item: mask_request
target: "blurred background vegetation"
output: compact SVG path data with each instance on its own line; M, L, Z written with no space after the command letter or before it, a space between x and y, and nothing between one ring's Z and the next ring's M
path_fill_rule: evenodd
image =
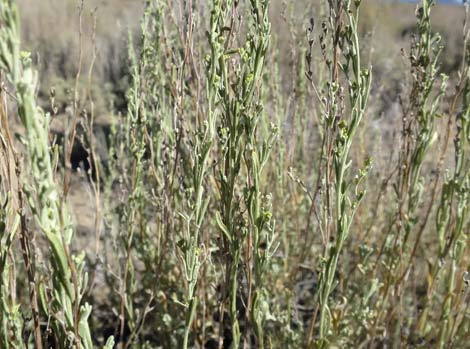
M115 0L84 0L82 23L82 85L87 79L87 71L90 67L93 56L93 33L96 33L97 56L93 68L93 92L97 114L120 113L126 110L125 94L129 86L129 72L128 43L129 33L137 40L140 34L140 21L145 1ZM50 89L54 87L56 94L56 103L59 108L59 114L65 112L65 106L70 105L72 89L79 64L79 0L19 0L24 48L32 52L35 63L39 69L41 81L39 95L43 108L49 105ZM415 27L415 10L416 4L391 1L365 0L362 5L361 30L366 61L374 62L375 90L380 90L385 108L396 93L398 85L403 78L403 59L401 49L409 49L410 36ZM300 50L303 45L301 33L305 32L310 17L318 15L319 0L302 0L294 1L272 0L270 13L276 45L281 53L294 49ZM463 6L441 4L434 9L432 15L433 29L442 35L445 48L442 57L442 69L446 74L455 72L461 59ZM281 55L282 64L280 68L287 72L294 66L299 66L304 57L298 55L294 58L287 55ZM293 33L298 35L296 44L291 41Z

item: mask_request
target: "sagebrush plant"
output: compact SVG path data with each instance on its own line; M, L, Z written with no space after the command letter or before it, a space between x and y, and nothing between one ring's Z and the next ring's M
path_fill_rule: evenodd
M20 339L21 337L21 329L23 325L18 306L14 296L15 290L15 286L10 280L15 277L10 254L11 252L11 244L13 243L15 236L19 229L19 216L13 212L12 206L10 202L11 198L5 197L1 197L2 201L0 215L0 232L2 239L1 243L0 258L1 277L0 282L0 295L1 333L0 344L4 347L20 348L22 344ZM6 156L6 153L2 152L2 156Z
M335 286L335 275L339 257L349 233L356 210L364 195L364 191L360 189L360 185L370 165L370 160L366 161L365 168L360 171L353 180L348 178L349 169L351 162L349 157L350 151L355 134L360 126L365 113L371 85L371 68L363 69L361 65L361 48L359 42L358 25L360 1L331 1L330 6L330 23L333 34L330 60L327 64L330 71L331 78L326 84L326 95L318 102L323 103L323 133L326 158L325 168L320 172L325 175L321 180L322 185L325 189L325 196L323 205L324 217L322 232L325 236L324 255L321 262L321 269L318 292L320 329L318 347L327 347L333 320L329 305L329 298ZM347 85L343 87L339 76L340 71L344 74ZM349 105L345 105L344 91L347 91ZM341 44L344 58L341 62L339 48ZM312 79L312 71L309 66L307 77ZM314 31L314 18L311 22L310 32ZM314 44L310 34L308 38L310 44ZM341 17L347 17L347 22L343 23ZM308 60L310 64L311 57L309 52Z
M396 175L393 187L396 197L396 210L386 228L390 233L383 239L376 265L383 255L388 259L383 264L387 274L382 292L383 298L373 329L384 315L396 317L397 322L388 329L397 339L400 335L400 327L415 327L402 314L402 307L408 307L409 301L403 295L407 287L407 280L414 261L433 211L439 190L445 195L446 185L440 188L442 168L448 146L450 130L455 106L450 108L449 119L443 138L441 154L433 166L434 177L431 181L429 196L424 196L427 177L423 173L426 160L434 144L439 139L436 127L443 112L442 107L446 92L448 77L439 73L439 59L442 48L440 35L433 32L431 24L431 10L434 5L434 1L424 1L416 8L417 25L418 31L412 42L409 56L411 73L410 91L407 99L402 106L402 136ZM418 332L422 335L424 320L428 311L426 304L421 315L421 328ZM443 230L440 222L436 227L442 241ZM460 87L450 100L458 99ZM439 268L436 263L431 269L430 274L434 274L433 269ZM393 292L397 297L390 298ZM437 220L441 214L438 209ZM414 333L411 337L418 336Z
M468 222L468 196L470 171L468 154L469 146L469 121L470 111L469 98L470 68L468 54L468 42L470 33L468 29L468 8L467 6L463 34L463 44L462 60L459 70L459 78L456 83L455 92L449 103L449 124L455 125L453 169L447 173L442 185L440 201L437 206L436 219L436 231L438 240L437 259L440 263L435 263L429 274L425 306L419 320L419 330L422 335L431 335L428 320L429 311L434 301L439 302L441 326L438 339L439 347L452 346L464 324L461 314L452 311L453 307L463 301L465 292L463 288L468 281L468 271L467 263L464 259L466 242L465 233ZM435 299L434 291L437 286L445 289L443 299ZM457 110L457 100L462 97L462 107L460 111ZM449 274L442 278L441 285L439 283L440 275L445 270Z
M213 91L209 87L209 96L215 93L215 101L220 107L219 141L220 161L217 170L217 182L221 201L215 217L221 233L223 243L222 250L226 256L225 265L226 281L222 287L228 296L228 310L231 322L232 348L238 348L241 342L240 315L238 302L240 265L243 258L243 247L247 245L247 281L248 285L247 316L258 338L258 347L264 347L263 325L268 315L267 289L263 286L263 278L266 265L272 253L273 242L271 237L273 228L270 224L271 217L269 203L262 203L261 175L276 136L276 129L273 125L269 138L261 142L257 139L257 128L262 109L258 90L263 74L263 69L270 36L270 26L268 15L269 1L252 1L246 4L251 14L245 39L233 47L232 36L237 30L237 19L234 15L239 3L230 1L215 1L212 9L210 43L212 52L209 61L210 76ZM240 182L244 165L246 169L246 183ZM242 213L247 210L247 217Z
M6 94L2 89L0 93L0 135L2 140L1 145L0 177L3 191L9 193L4 199L2 222L2 236L5 240L1 242L2 249L2 264L3 276L8 278L2 280L2 317L3 321L2 328L3 332L2 341L3 346L18 346L18 342L14 345L10 341L19 341L18 331L23 325L18 312L16 292L16 268L12 268L13 273L10 274L10 263L14 266L15 254L11 246L18 228L22 255L27 275L30 307L33 324L34 342L37 348L41 349L42 345L36 277L36 266L31 241L35 234L30 234L26 225L26 217L24 195L21 185L21 170L18 153L14 144L8 120L8 106ZM10 337L8 333L14 333L14 338ZM8 300L9 293L11 301Z
M211 45L222 53L218 63L216 89L219 103L222 109L219 136L220 141L221 161L218 171L218 181L221 203L216 218L222 233L223 249L227 255L226 266L226 283L224 289L228 292L233 348L239 348L241 337L237 299L239 295L239 268L242 260L243 248L247 243L247 253L246 257L248 291L246 312L257 337L259 347L264 347L263 325L268 315L267 291L263 284L265 268L273 249L271 218L269 203L262 203L261 177L277 132L273 125L269 138L262 142L258 141L257 126L263 107L259 98L258 88L262 78L264 63L270 37L270 27L268 12L269 1L251 1L246 5L251 13L245 40L238 43L239 47L232 48L230 32L224 33L226 25L230 22L233 31L237 30L234 14L238 6L237 2L214 2L211 21L215 27ZM237 180L243 172L242 166L246 166L246 183L242 184ZM248 218L243 215L244 209L248 214ZM211 59L210 64L215 65L215 60ZM244 200L245 208L241 207Z
M24 185L29 204L36 223L48 240L50 249L51 278L49 287L47 277L38 284L40 303L43 312L50 320L50 324L58 340L57 345L62 348L73 346L87 348L93 347L87 319L91 312L91 307L88 303L82 304L82 298L86 282L86 275L83 270L84 266L84 255L72 255L70 249L73 227L68 209L61 204L54 177L51 155L49 150L48 127L49 118L36 105L35 92L37 81L37 73L32 67L29 54L20 50L18 10L12 1L2 2L0 12L2 25L0 32L1 52L0 50L1 67L9 81L15 89L19 117L25 130L25 136L23 140L28 158L28 165L31 172L30 182ZM112 340L107 344L112 347Z
M113 201L116 185L121 193L117 205L109 205L106 221L110 229L107 236L118 241L114 254L107 257L107 261L110 265L108 287L119 287L120 317L116 335L126 348L139 342L139 336L153 303L162 293L161 289L171 281L170 270L178 264L177 260L163 257L170 248L174 258L176 241L170 239L170 234L175 234L175 224L182 228L178 220L172 223L178 215L174 210L179 210L172 198L175 193L176 179L175 167L180 159L178 155L179 130L175 120L179 120L174 108L179 99L179 94L172 94L169 90L176 91L180 88L177 81L171 80L178 74L177 67L172 69L173 60L183 59L173 54L166 42L171 37L165 37L165 24L164 12L169 4L165 2L156 2L148 1L142 21L142 35L139 41L139 50L137 52L130 35L129 51L131 86L128 92L128 111L125 119L113 132L112 154L107 192L109 203ZM158 326L170 326L171 318L166 312L166 305L157 306L162 312ZM174 347L178 341L174 339L165 345ZM115 257L119 257L118 269L114 268ZM140 265L141 269L136 273L136 265ZM114 273L120 277L115 281Z
M468 46L469 34L464 28L464 50L459 82L456 88L457 94L462 93L462 110L455 113L455 105L457 97L451 102L449 118L449 123L455 122L456 128L454 143L454 166L452 174L448 173L442 186L441 196L436 215L436 229L439 244L438 255L439 261L449 260L448 274L445 279L446 291L441 307L442 307L440 319L442 323L439 335L439 345L442 349L448 344L456 342L465 329L466 325L459 313L451 310L463 301L464 285L468 284L468 264L464 257L465 253L465 245L468 240L465 235L468 231L468 213L470 182L470 166L468 153L470 138L470 61L468 57ZM432 290L434 279L437 279L441 269L434 268L431 278L430 289ZM427 310L426 308L420 330L427 334L426 321ZM455 213L453 221L451 219L453 209ZM465 23L468 25L468 15Z
M432 32L430 15L434 1L424 1L416 10L418 34L413 39L409 55L411 75L410 90L403 108L400 151L397 167L397 174L394 178L395 182L393 186L396 197L396 210L386 228L389 233L384 237L377 260L381 259L383 253L387 259L384 265L387 275L383 292L384 301L381 306L390 306L390 312L394 311L396 303L389 301L390 293L401 284L410 266L410 262L416 252L414 246L418 246L428 220L433 198L428 209L428 213L423 216L418 207L423 204L423 193L425 185L425 178L422 174L424 163L433 143L437 141L436 125L439 114L440 102L445 93L447 77L439 75L439 56L442 50L440 43L440 35ZM390 331L397 331L402 319L398 314L397 321L397 327ZM388 313L380 309L378 316L384 316ZM434 184L438 183L439 173Z
M401 50L402 61L393 62L390 71L381 71L384 42L373 40L370 0L330 0L321 2L250 0L148 0L143 3L139 32L128 32L127 66L112 81L125 84L110 88L128 91L116 110L110 102L108 124L99 125L94 93L96 77L93 64L101 49L95 31L100 25L100 11L91 14L97 21L89 33L84 27L87 4L78 0L78 57L65 57L65 61L77 59L76 83L67 99L60 88L51 90L49 102L38 87L39 80L32 54L21 51L18 8L12 0L0 2L0 347L11 348L254 348L466 348L470 330L469 296L470 80L468 5L466 11L458 65L442 74L444 36L440 36L431 20L435 1L423 0L415 8L415 25L402 34L411 44ZM88 66L82 46L90 34L94 49L88 72L88 87L81 93L80 75ZM58 131L65 107L71 110L72 122ZM76 202L88 194L93 204ZM98 131L106 135L102 146L98 140Z
M0 95L0 124L1 128L0 137L0 169L1 173L0 178L0 184L2 187L0 218L0 279L0 300L1 328L2 334L0 338L0 345L3 347L18 347L20 344L16 338L20 338L19 333L23 324L20 318L14 294L15 292L15 284L10 281L16 278L12 264L14 260L12 257L12 244L19 229L19 216L14 210L14 206L12 194L7 194L13 187L8 178L11 170L12 162L12 154L9 146L7 133L8 127L6 116L6 101L3 91ZM14 333L14 337L9 335Z

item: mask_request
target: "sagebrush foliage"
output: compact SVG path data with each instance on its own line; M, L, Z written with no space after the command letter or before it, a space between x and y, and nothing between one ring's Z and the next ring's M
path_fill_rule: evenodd
M385 347L464 348L470 333L469 291L470 77L468 10L466 6L459 71L446 77L441 70L442 39L430 23L434 0L424 0L416 7L416 26L409 49L402 50L404 82L394 96L398 108L390 150L368 147L387 132L373 127L381 88L374 83L374 59L367 61L360 14L365 5L359 0L329 0L315 5L313 14L296 13L295 3L286 2L282 16L288 29L290 52L279 50L280 34L273 31L270 0L212 0L200 4L192 1L148 0L142 17L140 39L129 33L129 87L125 114L114 117L108 129L106 156L97 148L93 95L93 65L89 70L89 87L81 94L79 69L72 104L72 122L67 124L62 145L48 128L53 117L38 107L36 93L39 80L29 53L21 51L18 10L13 0L0 3L0 187L0 348L15 348L283 348L380 348ZM94 196L94 224L84 236L75 232L84 217L75 214L69 188L78 182ZM90 171L82 178L69 164L76 143L85 150ZM379 163L385 153L389 163Z

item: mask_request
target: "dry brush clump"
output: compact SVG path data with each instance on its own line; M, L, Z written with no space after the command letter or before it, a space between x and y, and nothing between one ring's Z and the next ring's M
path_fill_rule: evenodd
M51 120L58 122L55 90L48 101L52 116L38 105L38 73L29 53L22 51L18 5L12 0L0 3L0 348L352 348L465 348L470 332L469 290L470 72L468 6L463 7L460 61L455 71L443 66L444 41L433 27L434 0L423 0L417 6L409 45L396 54L403 58L393 73L383 68L384 57L376 58L375 42L362 22L362 10L370 17L371 6L359 0L329 0L302 11L295 2L275 3L268 0L212 0L199 4L192 1L146 0L138 38L131 30L128 36L125 111L107 121L106 131L96 123L101 106L96 97L95 64L100 47L95 34L91 35L91 61L83 62L82 42L86 39L80 25L77 32L79 65L73 75L68 114L59 131L51 129ZM87 218L74 200L89 196ZM83 164L74 164L72 157L79 146ZM83 2L79 2L78 21L82 23ZM77 228L90 219L86 232ZM395 87L389 92L382 86L389 83Z

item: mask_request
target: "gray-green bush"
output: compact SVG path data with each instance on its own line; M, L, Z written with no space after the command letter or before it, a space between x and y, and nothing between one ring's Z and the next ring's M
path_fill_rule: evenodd
M0 348L383 348L465 348L470 332L469 271L470 76L468 8L464 6L461 61L455 72L441 66L444 41L431 23L434 0L423 0L415 7L416 22L409 47L402 50L402 63L394 63L395 72L385 71L381 60L366 43L371 35L362 21L371 11L368 1L334 0L316 3L301 13L301 3L260 0L213 0L201 3L175 0L146 0L138 37L128 32L128 65L120 78L129 82L123 115L110 108L105 148L99 149L96 119L103 105L96 97L94 63L100 48L95 47L86 78L80 74L87 67L80 57L70 101L71 119L65 122L62 142L50 130L51 120L60 123L62 116L45 113L38 105L55 106L55 92L47 102L37 97L38 75L30 54L21 50L18 8L13 0L0 3ZM81 168L71 168L78 148L83 151ZM86 211L75 201L90 194ZM77 42L86 40L80 28ZM384 112L384 103L396 108ZM85 15L80 5L79 24ZM382 85L397 88L384 92ZM378 113L390 113L387 121Z

